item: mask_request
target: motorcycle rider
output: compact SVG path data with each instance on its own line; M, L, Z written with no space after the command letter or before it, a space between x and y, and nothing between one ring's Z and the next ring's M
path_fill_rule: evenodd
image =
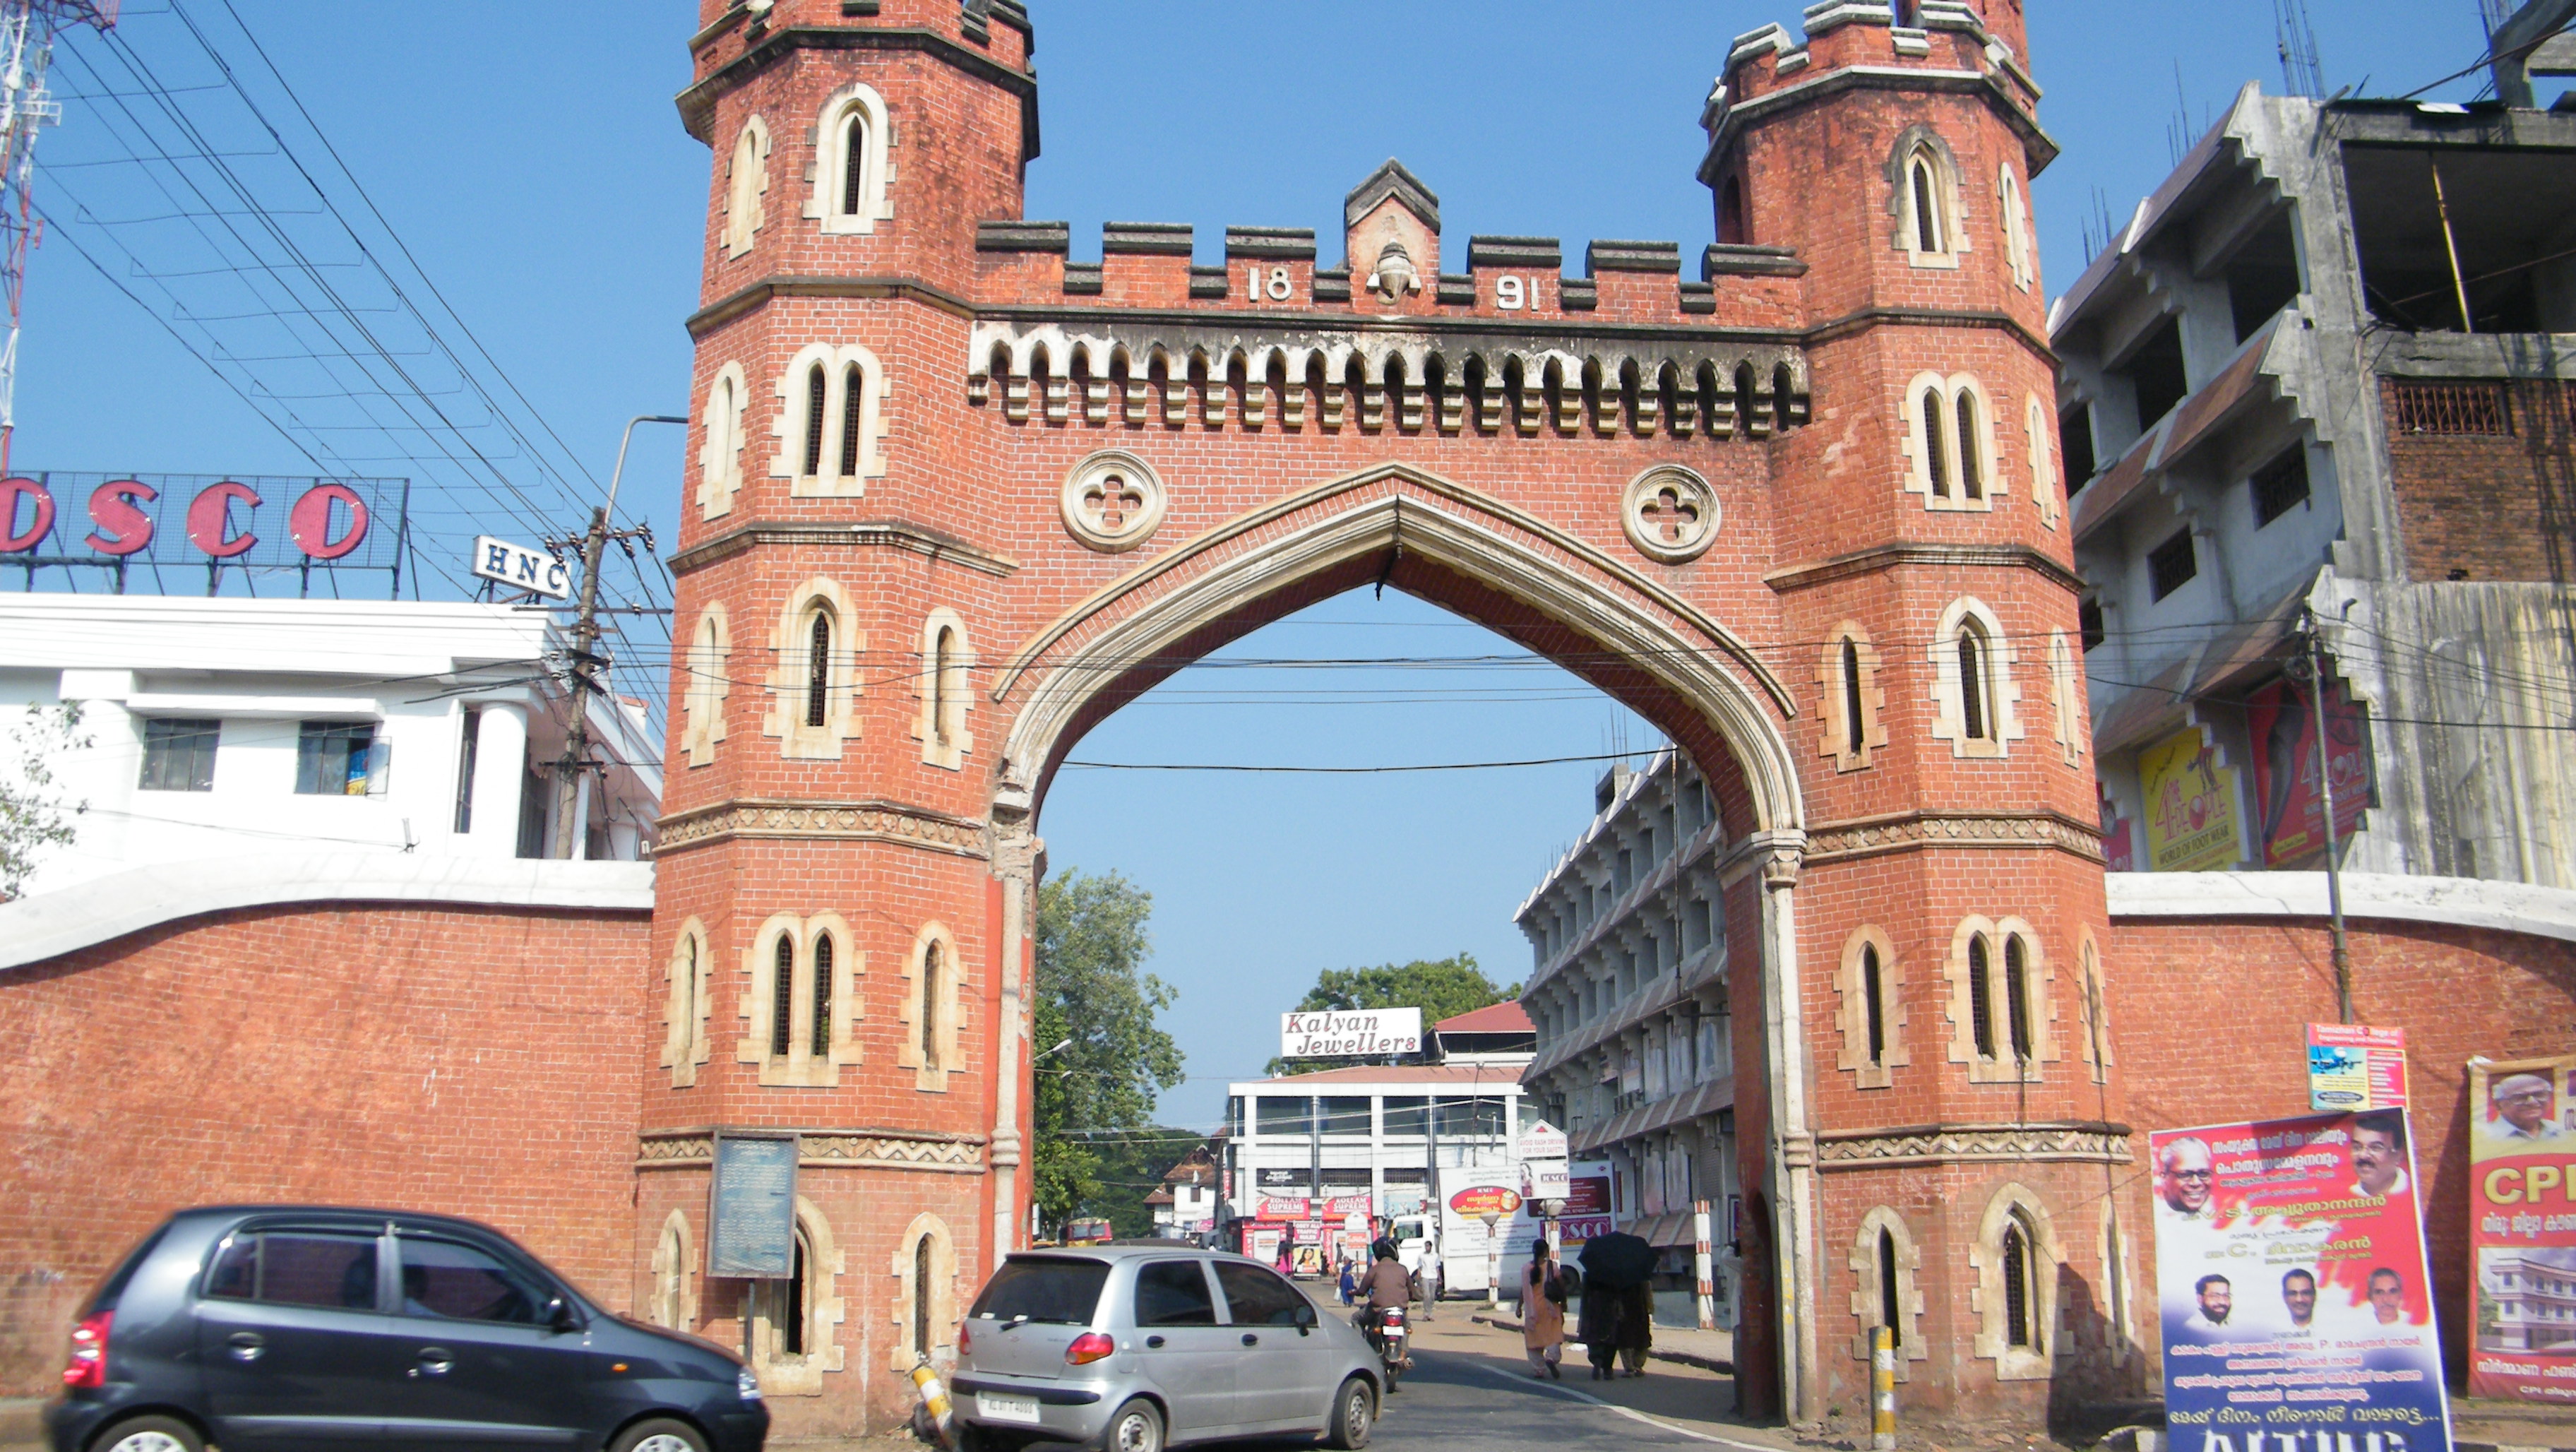
M1355 1287L1355 1293L1363 1297L1365 1304L1358 1318L1361 1329L1368 1334L1373 1346L1378 1344L1377 1331L1380 1310L1406 1307L1411 1299L1410 1276L1400 1262L1396 1245L1392 1240L1381 1237L1372 1244L1373 1263Z

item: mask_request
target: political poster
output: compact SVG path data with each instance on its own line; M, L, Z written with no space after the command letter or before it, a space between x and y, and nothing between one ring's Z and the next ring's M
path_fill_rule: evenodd
M2576 1112L2576 1055L2498 1062L2480 1058L2469 1061L2470 1177L2475 1342L2468 1384L2472 1395L2530 1402L2576 1403Z
M2167 1420L2176 1452L2267 1452L2274 1448L2349 1446L2356 1452L2450 1452L2451 1433L2405 1112L2390 1109L2157 1132L2150 1138L2154 1177L2158 1304L2165 1358Z
M2404 1030L2357 1025L2312 1023L2307 1027L2311 1109L2322 1113L2407 1108L2408 1085Z
M2372 798L2373 770L2366 711L2349 697L2340 682L2330 683L2325 702L2327 748L2321 755L2317 748L2316 710L2305 691L2282 679L2255 690L2247 700L2247 722L2252 748L2251 772L2258 813L2257 832L2267 867L2284 868L2317 856L2327 845L2319 767L2321 758L2335 797L2335 839L2349 842Z
M2150 870L2163 872L2228 870L2240 861L2236 771L2219 763L2217 748L2206 741L2199 727L2188 728L2139 752L2138 764L2145 800L2144 824Z

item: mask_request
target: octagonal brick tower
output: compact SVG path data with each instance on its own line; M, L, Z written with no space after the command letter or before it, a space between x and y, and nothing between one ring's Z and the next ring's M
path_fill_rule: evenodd
M1719 235L1690 282L1675 243L1596 241L1573 277L1554 238L1443 235L1437 194L1392 160L1347 195L1338 266L1301 229L1228 227L1221 266L1195 266L1189 226L1110 223L1096 263L1076 261L1066 227L1022 219L1022 171L1038 147L1029 17L1012 0L705 0L681 117L713 154L675 621L674 704L650 991L665 1031L644 1072L635 1274L651 1315L751 1351L784 1437L879 1429L909 1410L914 1361L947 1362L966 1299L1028 1227L1030 935L1046 783L1085 730L1183 663L1306 604L1372 582L1433 600L1579 672L1669 732L1709 788L1698 840L1714 857L1748 1271L1737 1357L1746 1406L1804 1418L1863 1413L1868 1328L1895 1317L1913 1404L2017 1418L2146 1373L2131 1147L2102 1033L2104 907L2071 572L2026 183L2053 150L2035 123L2018 0L1811 5L1803 41L1776 26L1738 40L1704 116ZM796 1136L799 1273L762 1282L707 1274L708 1167L719 1130ZM1538 984L1537 1012L1574 1013L1563 985Z

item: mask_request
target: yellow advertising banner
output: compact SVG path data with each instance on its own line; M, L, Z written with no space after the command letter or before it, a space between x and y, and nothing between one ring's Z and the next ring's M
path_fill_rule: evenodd
M2219 764L2216 748L2206 742L2200 729L2194 726L2140 751L2139 766L2145 804L2145 825L2150 871L2211 871L2231 869L2240 861L2236 770Z

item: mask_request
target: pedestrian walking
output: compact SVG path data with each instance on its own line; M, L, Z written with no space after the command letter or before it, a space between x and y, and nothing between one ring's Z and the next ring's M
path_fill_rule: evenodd
M1423 1286L1423 1316L1425 1320L1436 1319L1436 1308L1444 1289L1442 1282L1443 1268L1437 1245L1437 1235L1427 1237L1420 1267L1420 1274Z
M1338 1279L1338 1290L1341 1303L1345 1306L1352 1305L1354 1298L1356 1277L1352 1263L1348 1258L1343 1258L1340 1268Z
M1620 1293L1589 1282L1581 1291L1576 1335L1584 1345L1593 1380L1610 1379L1615 1373L1613 1369L1618 1344Z
M1525 1350L1533 1369L1533 1377L1561 1379L1562 1344L1564 1337L1564 1288L1549 1257L1547 1244L1542 1238L1533 1248L1521 1300Z
M1650 1282L1641 1282L1624 1290L1618 1294L1617 1349L1626 1377L1642 1377L1645 1373L1645 1364L1652 1342L1652 1290Z

